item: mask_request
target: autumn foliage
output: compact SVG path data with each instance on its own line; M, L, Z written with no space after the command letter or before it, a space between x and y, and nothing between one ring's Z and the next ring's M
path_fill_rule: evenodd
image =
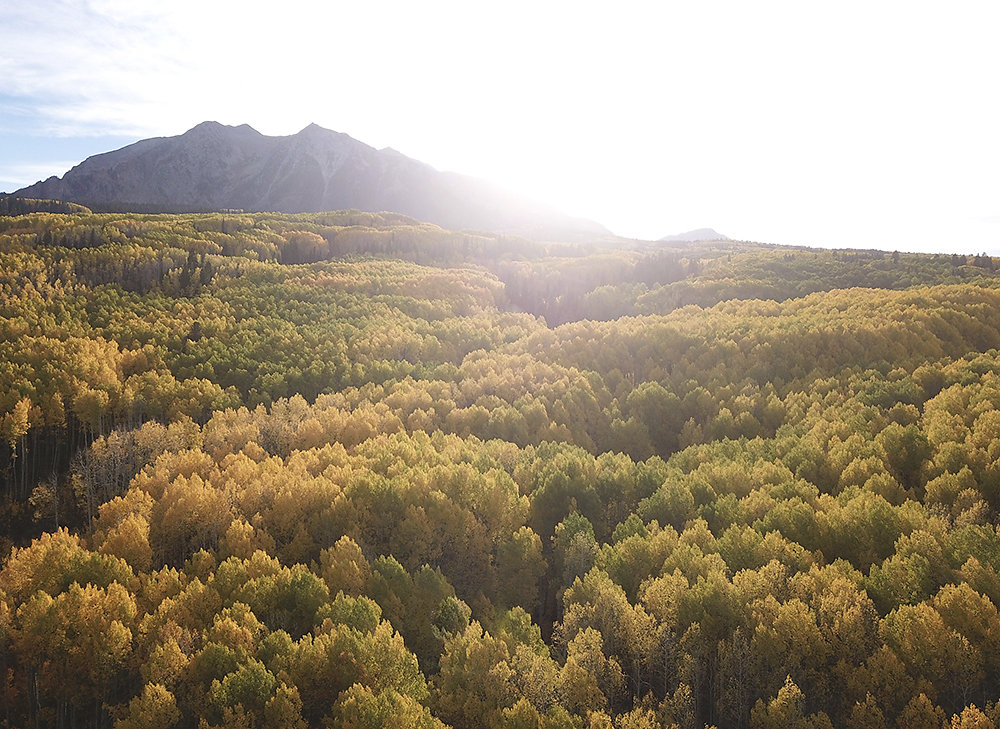
M1000 722L1000 294L991 258L777 248L737 242L653 246L614 241L572 246L442 229L392 214L95 215L85 210L0 217L0 457L6 554L0 574L1 721L12 727L615 727L994 727Z

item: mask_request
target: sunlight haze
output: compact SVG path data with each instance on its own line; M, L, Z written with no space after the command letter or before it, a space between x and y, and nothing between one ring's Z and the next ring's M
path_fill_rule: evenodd
M943 5L924 3L623 3L612 6L594 3L335 3L177 2L156 5L115 0L48 0L8 7L0 31L0 190L11 191L67 169L87 157L151 136L176 136L204 120L250 125L266 135L291 135L312 122L380 148L388 146L435 167L481 177L606 226L619 235L650 239L709 226L730 237L784 244L958 252L1000 251L1000 114L994 93L1000 50L995 38L1000 9L988 1Z

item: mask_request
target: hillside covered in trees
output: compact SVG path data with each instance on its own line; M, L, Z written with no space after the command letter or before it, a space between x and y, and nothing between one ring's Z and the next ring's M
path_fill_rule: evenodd
M646 729L1000 726L1000 284L991 257L782 248L741 242L542 244L508 236L452 231L387 213L124 215L30 205L0 219L0 465L4 557L0 574L0 721L9 727L352 727Z

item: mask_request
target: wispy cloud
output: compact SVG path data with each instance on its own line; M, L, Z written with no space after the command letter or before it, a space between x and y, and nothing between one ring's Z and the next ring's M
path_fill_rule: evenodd
M11 192L40 180L44 180L53 175L60 176L79 161L64 160L41 164L13 164L0 167L0 190Z
M178 86L192 81L177 36L178 16L162 14L143 3L129 5L106 1L43 0L39 2L15 4L0 27L0 68L3 72L5 96L18 102L4 105L3 116L34 115L37 134L56 135L132 133L155 127L156 110L166 106ZM134 10L140 5L143 9L141 15Z

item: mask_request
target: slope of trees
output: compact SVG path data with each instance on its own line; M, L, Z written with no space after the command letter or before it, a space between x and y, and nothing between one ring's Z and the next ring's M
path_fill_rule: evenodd
M76 213L0 217L0 446L6 548L0 575L1 720L9 726L178 727L991 727L1000 722L1000 300L991 258L784 249L733 242L648 248L625 243L576 247L449 231L387 213L128 215Z
M16 216L39 212L58 213L73 213L88 214L92 212L89 208L79 204L57 200L45 200L17 197L9 195L0 195L0 216Z

